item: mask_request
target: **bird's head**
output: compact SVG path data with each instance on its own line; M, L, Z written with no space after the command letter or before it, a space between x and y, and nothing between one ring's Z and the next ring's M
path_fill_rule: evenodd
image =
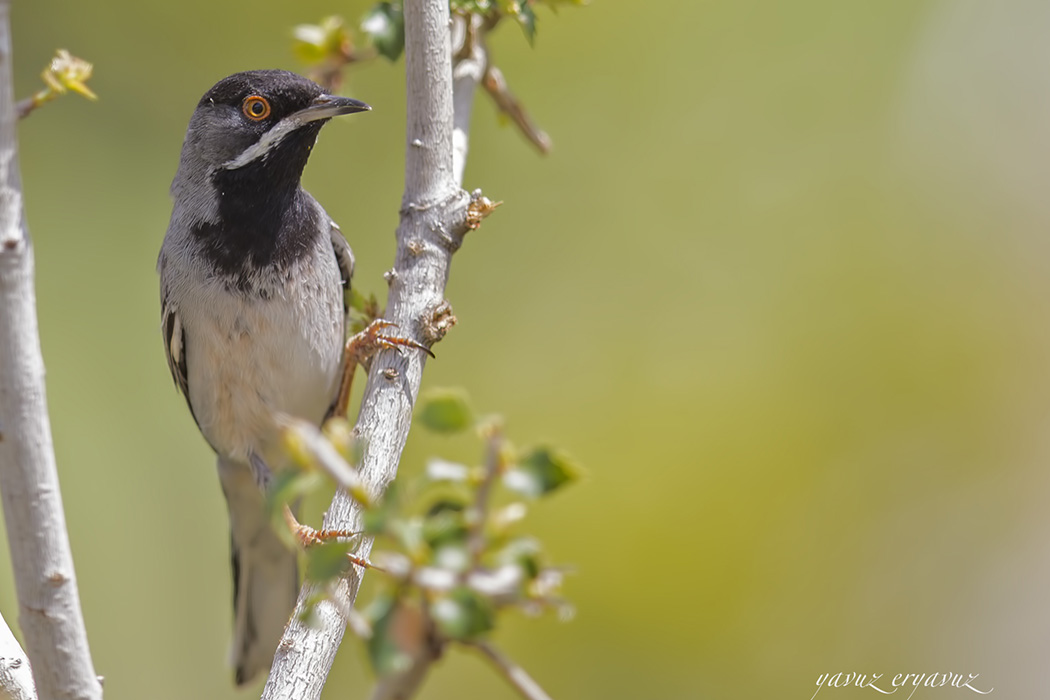
M237 73L221 80L203 95L191 118L184 143L178 171L172 185L172 193L177 202L192 206L203 219L211 219L216 204L215 195L242 185L264 194L296 187L321 127L332 117L369 110L370 106L357 100L327 94L319 85L294 73L278 70L261 70Z

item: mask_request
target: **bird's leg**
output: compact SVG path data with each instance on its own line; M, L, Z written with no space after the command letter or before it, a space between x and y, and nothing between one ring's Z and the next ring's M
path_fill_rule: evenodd
M284 519L300 548L304 549L338 539L347 539L360 535L364 533L345 530L330 530L324 529L318 530L300 523L287 505L284 505ZM351 563L366 569L372 569L383 570L365 559L348 552L347 557Z
M333 408L332 415L336 417L346 417L354 372L359 363L367 369L374 355L381 349L390 349L411 348L421 350L434 358L434 354L425 346L416 341L384 332L390 328L396 328L397 324L381 319L375 319L364 330L350 337L345 346L343 375L337 400Z

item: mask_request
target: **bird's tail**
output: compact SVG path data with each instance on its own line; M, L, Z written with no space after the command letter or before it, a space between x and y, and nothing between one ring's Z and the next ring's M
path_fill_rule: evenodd
M218 468L229 511L231 534L231 559L233 572L234 634L230 657L238 686L250 682L259 672L269 669L280 638L294 607L298 590L298 577L296 553L284 544L273 531L266 512L262 493L248 465L219 458Z

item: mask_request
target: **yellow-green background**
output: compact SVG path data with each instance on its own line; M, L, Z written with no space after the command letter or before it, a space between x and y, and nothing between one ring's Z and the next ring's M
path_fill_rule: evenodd
M589 468L588 480L534 509L528 526L547 540L554 558L577 566L566 588L578 611L571 623L513 616L494 637L557 698L809 698L821 673L977 672L998 698L1033 698L1044 691L1050 624L1050 518L1047 514L1050 278L1049 8L1042 0L599 2L551 15L543 9L535 51L508 25L492 37L493 53L515 90L556 141L553 155L540 159L478 98L466 182L507 203L457 254L447 294L461 322L426 369L425 386L463 385L480 409L503 412L517 442L546 439L567 449ZM13 11L17 93L28 96L55 47L95 61L98 104L69 97L34 114L19 127L27 212L36 245L41 330L59 471L93 657L111 699L237 698L224 663L231 618L225 513L210 457L168 375L160 344L155 260L171 209L167 193L187 120L202 91L231 71L263 67L301 69L290 54L290 27L337 12L357 21L364 2L180 2L17 0ZM352 71L349 88L376 110L326 127L304 183L344 228L357 254L359 287L383 291L382 272L390 266L402 184L403 66L380 63ZM515 698L478 658L454 653L433 673L423 698ZM325 697L365 698L370 683L359 644L347 639ZM410 473L431 453L474 460L471 443L412 436L402 465ZM13 623L17 607L4 555L0 607ZM919 689L914 698L969 697L971 691ZM877 697L874 691L825 689L820 697Z

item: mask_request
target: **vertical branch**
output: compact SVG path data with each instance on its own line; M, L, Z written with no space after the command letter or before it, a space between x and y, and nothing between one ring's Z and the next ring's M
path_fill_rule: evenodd
M47 699L102 698L102 689L92 665L80 605L60 493L45 396L44 369L37 328L32 247L25 225L17 153L15 105L12 93L12 48L9 25L10 0L0 0L0 432L0 487L20 609L20 620L39 695Z
M459 248L468 229L468 208L472 200L459 186L462 168L453 169L453 79L448 0L406 0L405 5L407 109L405 183L394 268L386 274L390 287L386 319L397 324L402 335L430 345L439 340L455 320L444 296L452 253ZM369 491L378 497L394 478L407 437L426 359L424 352L383 350L373 359L355 431L366 445L359 471ZM361 571L355 569L328 591L330 598L315 605L312 626L300 621L303 610L316 591L308 582L301 591L296 609L277 650L262 699L317 700L332 665L361 581ZM324 517L324 530L360 530L361 512L344 490L338 491ZM372 542L366 539L356 553L367 559Z
M424 0L409 0L404 7L406 34L405 58L406 64L406 146L404 207L437 201L452 194L455 188L452 170L452 122L453 116L450 20L448 4ZM406 228L404 217L397 233L400 239Z
M452 50L454 55L453 74L454 125L453 134L453 164L454 176L457 183L462 184L469 147L469 131L473 105L476 88L483 79L488 66L487 53L478 35L484 21L480 15L471 15L467 17L458 14L453 17L451 33Z

